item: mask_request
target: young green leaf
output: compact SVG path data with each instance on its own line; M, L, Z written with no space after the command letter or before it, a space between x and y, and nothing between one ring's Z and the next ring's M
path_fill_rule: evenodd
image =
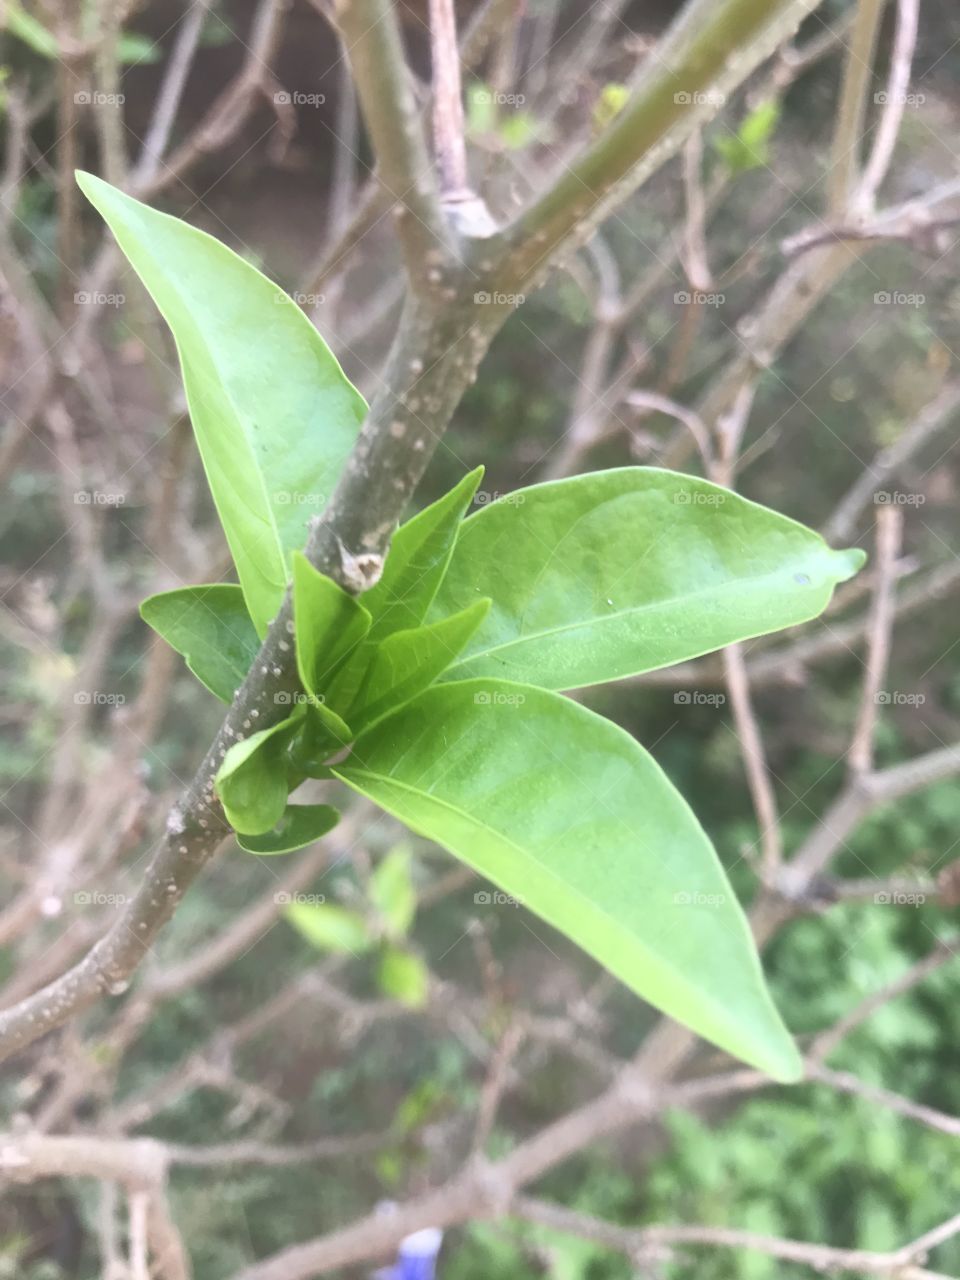
M90 174L78 173L80 187L105 219L172 330L179 353L187 399L204 466L254 624L261 637L280 606L288 578L289 551L304 545L307 514L329 495L357 434L366 407L309 319L283 291L222 243L177 218L155 211Z
M306 805L288 805L273 829L262 835L241 834L237 836L237 844L246 851L257 855L273 855L291 852L310 844L319 839L337 825L340 815L336 809L326 804Z
M302 553L296 552L293 557L293 600L297 664L301 680L308 693L315 696L324 695L339 664L354 652L370 629L371 619L367 609L337 584L314 568Z
M422 835L435 840L580 945L643 998L734 1055L783 1081L799 1078L800 1058L769 997L747 924L713 848L688 806L651 757L623 730L562 696L532 687L488 680L436 685L358 740L349 759L334 768L338 777Z
M259 639L246 607L241 587L230 584L212 584L177 589L148 597L140 604L140 612L145 622L185 658L188 667L207 689L224 702L230 703L236 690L243 681L260 647Z
M807 527L706 481L658 469L628 468L584 475L519 491L513 503L493 503L464 521L449 568L432 607L431 619L461 609L480 595L493 598L490 613L444 679L498 675L555 689L571 689L629 676L698 656L737 641L797 624L820 614L830 599L834 585L855 574L865 558L860 550L835 551Z
M374 941L362 916L336 904L325 904L295 903L286 908L285 915L289 922L313 945L319 949L343 953L360 954L374 946Z
M370 640L381 640L393 632L418 627L425 617L447 568L464 514L472 499L483 474L483 467L478 467L467 475L450 491L400 527L394 536L380 580L362 598L373 619Z
M770 141L780 117L780 105L772 99L758 104L744 119L735 134L721 134L713 139L713 145L733 173L745 172L769 164L770 156Z
M381 990L388 996L412 1008L422 1008L427 999L429 986L429 975L424 963L418 956L396 947L387 947L382 954L378 969L378 982Z
M290 788L290 767L286 752L302 721L304 709L298 708L290 717L233 745L227 753L215 780L216 789L228 820L236 832L245 835L262 835L270 832L282 818Z
M411 858L409 849L400 846L390 851L376 867L370 878L370 898L387 927L390 937L401 938L407 934L414 919L416 908L416 893L410 873Z
M429 625L392 633L381 643L367 642L358 649L356 662L365 666L365 676L346 715L359 733L378 719L409 701L432 683L453 662L482 622L490 607L489 598L476 602L461 612ZM339 677L332 684L329 696L333 703L346 694ZM345 683L353 680L353 673L346 667L341 675Z

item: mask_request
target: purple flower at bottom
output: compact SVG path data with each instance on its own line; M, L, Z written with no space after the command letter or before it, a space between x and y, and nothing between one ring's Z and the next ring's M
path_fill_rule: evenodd
M435 1228L426 1228L403 1239L399 1247L398 1258L394 1266L381 1269L374 1273L372 1280L436 1280L436 1263L443 1236L442 1230Z

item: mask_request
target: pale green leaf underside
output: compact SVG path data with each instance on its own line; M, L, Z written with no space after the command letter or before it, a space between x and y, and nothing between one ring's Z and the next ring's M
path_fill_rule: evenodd
M302 805L288 805L279 821L270 831L260 835L238 834L237 844L247 852L263 856L283 854L297 850L318 840L337 825L340 815L336 809L326 804Z
M260 647L258 636L248 613L241 588L231 584L210 584L177 589L148 597L140 606L141 615L151 628L184 657L190 670L216 696L228 704L243 681Z
M496 675L556 689L571 689L633 675L701 655L731 643L800 623L822 612L836 583L848 578L863 564L863 552L831 550L820 536L800 524L705 481L657 469L625 467L523 489L514 503L494 503L464 521L450 564L431 609L430 619L461 609L478 597L492 597L491 611L445 679Z
M437 841L569 937L645 999L706 1038L780 1080L798 1078L800 1058L769 997L746 921L709 841L689 807L650 756L626 732L567 699L546 691L489 679L436 685L358 740L349 759L334 769L337 775L423 836Z
M226 817L236 832L245 835L263 835L271 831L283 815L289 788L289 767L285 751L305 718L302 704L289 717L234 744L227 753L215 779L216 792L222 803Z
M280 606L288 576L289 552L305 543L307 519L325 504L356 437L366 406L311 322L281 289L219 241L178 219L156 211L91 175L78 172L78 184L106 221L173 332L180 358L188 404L202 459L253 621L261 637Z

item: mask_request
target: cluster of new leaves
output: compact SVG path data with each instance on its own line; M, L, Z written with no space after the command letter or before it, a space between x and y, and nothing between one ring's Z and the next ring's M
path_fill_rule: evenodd
M191 413L212 490L236 563L240 585L189 587L146 600L142 615L179 651L209 690L228 702L256 660L260 641L289 589L293 604L293 646L299 683L284 717L234 744L216 777L218 795L243 847L258 854L292 850L327 832L338 818L330 806L289 804L289 795L307 778L336 779L451 852L576 942L641 996L725 1049L781 1079L797 1078L800 1058L768 995L746 922L710 840L658 764L630 735L561 692L638 674L815 617L862 561L860 552L835 552L804 526L698 478L643 467L600 472L518 491L463 518L480 480L479 470L397 530L379 582L358 599L318 572L297 549L305 539L302 510L290 495L328 493L357 429L363 404L307 318L276 286L215 240L84 175L81 181L165 315L177 340ZM330 946L331 930L353 930L353 950L373 945L369 930L328 911L295 922L320 945Z

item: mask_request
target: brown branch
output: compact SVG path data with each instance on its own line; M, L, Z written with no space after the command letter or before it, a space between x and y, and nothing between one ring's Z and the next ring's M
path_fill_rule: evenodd
M338 0L335 17L348 50L363 114L376 156L378 177L393 201L397 217L397 230L411 283L421 294L430 295L443 278L442 268L454 262L453 243L442 209L433 171L427 153L403 48L396 12L391 0Z
M916 1270L931 1249L960 1233L960 1214L898 1250L884 1254L861 1250L849 1250L777 1238L756 1233L712 1226L655 1226L640 1228L621 1227L551 1203L519 1196L511 1206L512 1212L525 1220L585 1238L624 1253L635 1262L664 1261L675 1246L698 1246L758 1252L770 1257L811 1267L816 1272L851 1271L872 1276L887 1276L901 1280L916 1280L927 1273Z

